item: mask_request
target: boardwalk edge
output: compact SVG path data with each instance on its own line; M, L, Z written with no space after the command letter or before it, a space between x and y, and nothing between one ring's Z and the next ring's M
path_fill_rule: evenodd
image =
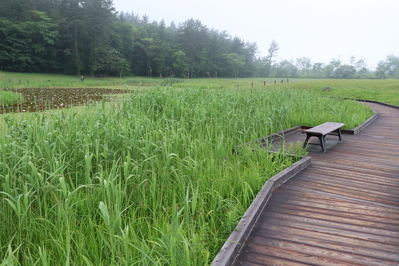
M292 165L275 175L266 182L249 207L237 225L235 229L231 234L214 259L211 265L216 266L231 265L239 252L241 248L251 231L258 217L266 205L276 188L309 166L311 162L311 157L306 156Z
M371 110L375 113L370 118L365 121L360 125L351 130L351 132L350 134L356 135L361 132L361 131L367 127L374 121L379 117L378 113L373 110Z

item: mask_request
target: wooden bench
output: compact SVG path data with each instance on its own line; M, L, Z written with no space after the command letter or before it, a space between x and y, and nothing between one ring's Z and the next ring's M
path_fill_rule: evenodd
M306 139L303 146L305 148L308 144L317 145L321 146L323 152L326 152L324 143L326 135L334 135L339 137L339 141L342 141L340 128L346 124L334 122L327 122L312 128L303 131L302 133L306 133L307 135ZM308 143L311 136L313 136L318 137L320 144L316 143Z

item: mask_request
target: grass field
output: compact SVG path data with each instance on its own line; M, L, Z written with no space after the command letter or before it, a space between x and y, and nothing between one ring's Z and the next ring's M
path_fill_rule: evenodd
M301 90L308 90L324 96L327 94L322 89L326 87L330 87L329 95L348 98L379 101L397 105L399 105L399 80L395 79L376 80L366 79L349 79L345 80L333 79L289 79L287 84L287 79L283 79L284 83L280 83L281 79L277 78L257 78L235 79L192 79L158 78L132 77L117 78L113 77L103 78L86 77L84 82L80 82L80 76L59 75L51 74L33 74L4 72L0 72L0 89L11 88L46 87L61 87L78 88L93 87L127 89L137 90L148 87L157 87L172 86L176 88L196 87L217 89L224 88L230 89L233 88L268 88L272 87L291 88Z
M275 154L262 150L252 151L243 149L239 154L232 154L232 147L296 125L314 125L327 121L343 122L352 129L373 113L364 105L355 101L343 100L335 96L356 98L355 96L339 95L339 91L350 93L363 88L357 80L351 85L341 85L329 80L307 81L293 80L288 83L274 85L271 79L265 86L262 79L221 79L172 80L139 78L134 80L106 79L92 81L103 83L95 86L131 89L132 94L119 102L91 104L83 107L37 113L13 114L1 115L6 124L0 137L0 255L4 265L52 265L56 264L95 265L208 265L266 180L291 164L299 158L286 155L284 150ZM59 86L72 87L80 83L63 76L44 76ZM374 84L374 91L385 88L377 95L393 93L396 81L383 81ZM372 84L364 88L364 95L372 96ZM299 156L305 153L299 146L293 152ZM2 72L2 83L9 73ZM332 88L326 92L321 89L327 86ZM90 78L86 78L84 84L90 84Z

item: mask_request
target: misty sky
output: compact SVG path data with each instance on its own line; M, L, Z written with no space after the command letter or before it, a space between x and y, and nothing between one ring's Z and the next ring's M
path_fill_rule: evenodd
M220 0L153 0L149 1L113 0L116 10L139 15L147 15L151 21L159 22L163 19L168 26L173 20L176 25L191 18L197 19L209 28L228 32L232 37L236 36L245 41L257 43L259 50L259 56L266 56L271 41L275 40L279 45L278 60L291 59L310 57L313 62L327 63L334 59L339 59L344 63L350 63L350 57L354 56L358 59L364 58L368 67L374 67L389 54L399 56L399 0L336 0L332 1L322 0L250 0L242 1Z

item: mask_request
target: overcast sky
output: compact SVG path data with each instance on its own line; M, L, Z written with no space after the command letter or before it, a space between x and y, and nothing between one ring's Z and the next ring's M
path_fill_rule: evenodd
M113 0L116 10L136 14L140 16L147 15L151 21L159 22L163 19L168 27L172 21L177 25L191 18L196 19L209 28L228 32L232 37L236 36L245 41L257 43L259 50L259 56L266 56L270 43L274 40L279 44L278 60L308 57L314 62L328 63L333 59L339 59L344 63L350 63L350 57L354 56L358 59L364 58L368 67L375 67L379 61L385 60L387 55L392 54L399 57L399 0L272 0L248 0L242 1L220 0Z

